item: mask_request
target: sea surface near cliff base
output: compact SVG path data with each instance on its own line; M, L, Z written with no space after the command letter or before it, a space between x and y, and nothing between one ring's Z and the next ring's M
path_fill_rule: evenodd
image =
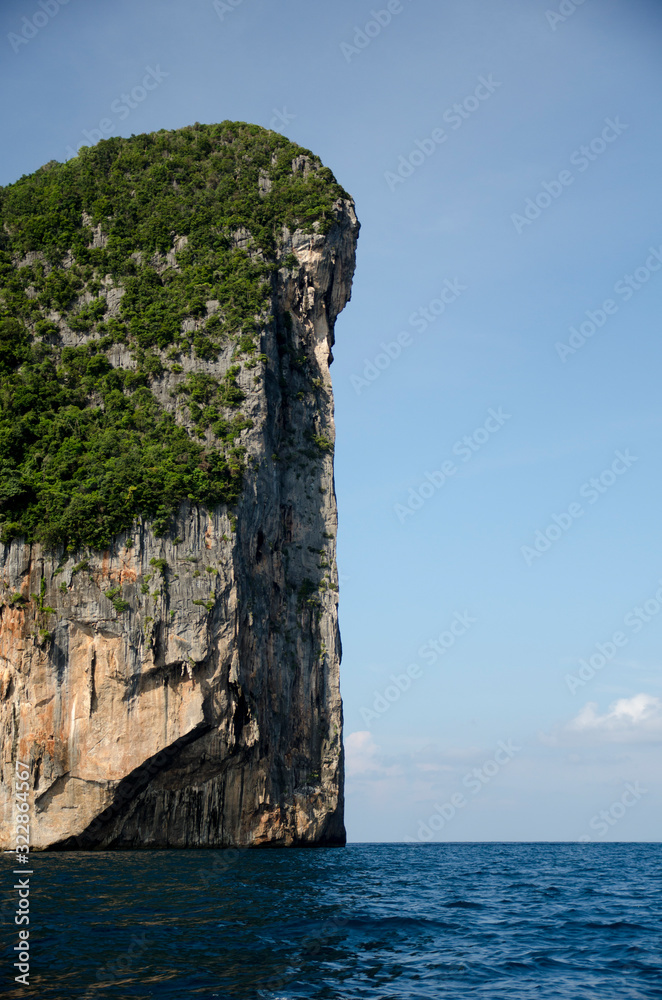
M13 983L12 948L19 936L13 922L13 856L2 855L3 998L38 996L42 1000L185 998L328 998L334 1000L480 997L498 1000L593 998L617 1000L662 997L660 844L489 844L353 844L343 849L291 850L121 852L40 854L30 858L30 989Z

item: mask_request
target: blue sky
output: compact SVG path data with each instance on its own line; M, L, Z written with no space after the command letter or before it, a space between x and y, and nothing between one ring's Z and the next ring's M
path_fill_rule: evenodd
M659 840L660 814L662 535L659 525L661 407L659 387L662 232L658 191L662 162L659 53L662 19L658 5L644 0L411 0L323 5L297 0L143 0L130 2L5 0L0 15L4 128L1 184L98 138L235 118L274 128L320 155L355 199L362 226L352 301L337 322L334 366L343 689L348 757L347 823L350 840ZM129 108L124 96L149 81Z

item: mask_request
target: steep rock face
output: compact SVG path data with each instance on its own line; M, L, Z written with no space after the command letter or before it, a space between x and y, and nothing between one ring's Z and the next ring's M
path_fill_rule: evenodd
M344 844L342 710L339 686L340 643L337 620L336 513L333 474L333 402L329 370L335 318L350 297L358 225L351 200L338 199L327 233L282 230L282 252L291 262L273 274L269 315L259 328L260 361L242 365L236 377L248 423L239 436L247 460L242 494L235 508L183 501L168 532L157 536L149 520L138 519L103 551L57 549L16 537L0 549L0 727L2 747L0 847L13 848L12 803L16 760L29 765L32 785L31 846L35 849L309 845ZM160 404L191 430L188 412L178 405L178 388L191 373L206 372L220 379L236 361L236 346L230 341L212 361L184 354L176 371L166 367L150 387ZM136 362L120 343L109 351L114 365L130 368ZM104 292L112 314L123 292L110 280ZM62 328L63 343L80 344L86 337ZM177 240L168 261L176 268ZM93 238L101 246L104 238L100 227ZM237 246L250 239L239 232Z

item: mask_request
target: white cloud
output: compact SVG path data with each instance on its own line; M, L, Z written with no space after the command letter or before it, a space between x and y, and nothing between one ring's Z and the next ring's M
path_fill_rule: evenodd
M598 706L596 702L589 702L570 723L568 728L578 732L592 732L599 731L613 733L623 733L634 734L642 731L662 733L662 703L658 697L644 693L639 693L630 698L622 698L611 704L606 714L598 715Z
M494 748L441 746L435 743L413 739L391 740L388 747L375 742L371 731L354 731L345 736L345 757L349 791L353 792L379 789L397 798L406 794L421 798L431 795L445 794L444 789L453 790L473 766L481 766L492 759L501 744Z
M618 698L601 715L597 701L588 701L570 722L558 725L547 733L538 732L538 740L543 746L554 747L563 746L584 752L589 747L597 749L608 744L632 745L662 741L662 700L654 695L642 692L629 698Z
M646 693L639 693L629 698L621 698L613 702L604 713L600 715L598 702L588 702L570 722L548 734L540 734L540 742L546 745L575 744L578 739L585 745L587 739L591 743L639 743L662 739L662 702L660 698Z
M402 776L414 780L421 774L459 773L464 774L469 765L481 762L489 753L477 746L461 747L441 747L427 740L423 743L420 739L391 741L388 749L375 742L371 731L356 731L346 735L344 740L347 772L350 777L364 777L378 780L386 776Z
M378 749L369 731L358 731L346 735L344 742L345 746L346 764L348 776L354 776L379 769L375 757Z

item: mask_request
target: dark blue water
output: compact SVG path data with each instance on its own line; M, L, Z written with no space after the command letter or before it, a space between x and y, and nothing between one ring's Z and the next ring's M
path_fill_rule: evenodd
M16 935L5 905L1 995L8 998L34 996L44 1000L79 998L266 998L327 998L335 1000L432 998L438 1000L472 997L511 1000L562 998L601 1000L662 997L661 901L662 865L659 844L440 844L432 845L352 845L345 849L226 852L207 851L32 855L31 888L31 989L15 986L9 954ZM13 903L12 856L4 855L1 869L3 901Z

